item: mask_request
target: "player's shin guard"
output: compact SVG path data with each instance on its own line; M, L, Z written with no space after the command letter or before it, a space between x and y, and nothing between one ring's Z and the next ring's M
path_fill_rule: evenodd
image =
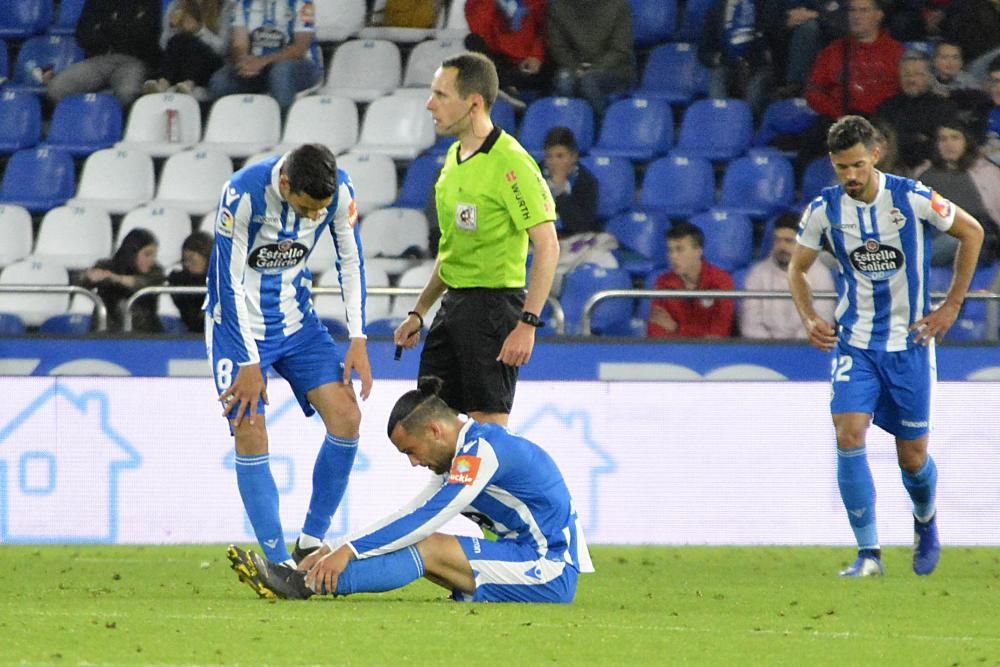
M323 539L329 529L332 518L342 499L346 489L358 448L358 438L351 439L341 438L328 433L318 454L314 467L312 483L312 495L302 532L308 535Z
M278 563L286 561L289 557L280 521L278 491L269 466L269 454L247 456L236 454L235 464L238 487L245 509L258 541L268 560Z
M937 474L936 464L929 454L923 467L915 473L910 473L905 470L901 471L903 483L913 503L913 514L920 522L927 522L932 518L935 512L935 505Z
M876 494L872 476L867 460L865 446L856 449L842 450L838 448L837 455L838 468L837 473L839 490L848 515L859 549L879 549L875 511Z
M396 589L404 586L423 576L425 571L423 560L416 546L410 546L401 550L367 559L351 561L340 575L337 582L336 595L347 595L355 593L382 592Z

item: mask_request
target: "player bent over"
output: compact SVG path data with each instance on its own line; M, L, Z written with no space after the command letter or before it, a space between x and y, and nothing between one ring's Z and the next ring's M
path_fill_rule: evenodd
M587 546L569 493L558 467L542 448L494 423L479 423L449 408L438 395L443 382L435 377L426 377L396 402L387 424L390 440L414 465L430 468L434 474L428 486L405 507L351 537L336 549L326 545L303 560L296 569L268 561L256 553L229 546L229 557L241 580L250 585L261 597L304 599L316 592L331 592L337 595L393 590L422 577L451 591L453 599L467 601L570 603L575 595L578 573L593 571ZM497 541L439 533L434 531L461 513L497 534Z

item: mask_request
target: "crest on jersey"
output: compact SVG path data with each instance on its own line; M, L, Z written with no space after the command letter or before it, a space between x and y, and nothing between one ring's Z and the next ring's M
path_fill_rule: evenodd
M227 208L221 208L217 219L216 230L216 234L229 238L233 236L234 221L232 213Z
M448 478L448 483L452 484L471 485L476 479L480 467L481 461L480 457L469 455L461 455L454 459Z
M890 220L898 229L902 229L906 223L906 216L897 208L892 208L889 213Z
M856 271L874 281L887 280L897 273L905 265L905 257L900 249L888 245L884 245L875 239L867 239L864 244L849 253L850 263Z
M459 203L456 205L455 220L456 227L465 231L474 232L477 230L477 207L473 204Z
M931 207L942 219L947 219L953 215L953 204L947 199L941 196L936 192L932 192L930 201Z

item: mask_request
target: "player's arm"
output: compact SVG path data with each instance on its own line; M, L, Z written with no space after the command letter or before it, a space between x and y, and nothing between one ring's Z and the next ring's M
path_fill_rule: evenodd
M448 287L440 277L440 258L438 258L427 282L419 295L412 311L420 315L409 314L405 320L398 326L394 333L394 341L396 345L409 349L415 347L420 339L421 323L431 308L441 297Z
M794 303L808 335L808 339L811 344L821 350L828 351L832 349L836 343L836 333L831 323L825 321L815 310L811 288L807 278L807 273L816 260L819 254L819 250L797 243L793 252L788 269L788 279L790 292Z
M527 232L533 247L533 256L524 308L524 312L540 315L550 292L558 262L560 249L554 223L549 221L528 228ZM532 353L537 328L524 322L519 322L506 338L496 360L511 366L521 366L529 361Z

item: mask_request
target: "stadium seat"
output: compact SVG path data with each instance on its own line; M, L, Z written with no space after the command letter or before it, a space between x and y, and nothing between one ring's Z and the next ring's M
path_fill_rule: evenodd
M41 35L29 39L20 46L10 82L4 89L43 94L46 88L36 76L36 68L46 69L51 68L57 74L70 65L83 59L84 53L72 36L48 35Z
M153 199L155 188L154 166L152 158L146 153L136 150L132 151L119 148L110 148L93 152L85 161L76 195L67 204L78 206L97 206L113 214L123 214Z
M177 208L191 215L205 214L217 208L223 185L233 173L232 161L223 153L204 150L189 150L172 155L165 162L160 177L155 199L150 205Z
M270 148L278 144L281 138L281 111L277 102L273 97L263 94L236 94L222 97L214 102L210 110L203 139L199 146L202 150L218 151L232 158L244 158L256 152Z
M822 189L837 184L836 176L830 158L824 155L816 158L809 163L803 172L800 188L800 202L807 203L820 194Z
M429 88L435 72L443 60L450 56L456 55L465 51L464 41L460 40L445 40L431 39L417 44L411 51L406 64L402 84L403 88Z
M6 266L24 258L31 254L33 239L33 231L31 214L21 206L0 204L0 239L4 239L0 246L0 267Z
M632 206L635 193L635 173L632 163L623 157L591 156L586 156L579 161L597 178L598 188L597 217L605 219L628 209Z
M0 312L0 336L17 336L26 333L26 326L23 320L19 315L12 313ZM7 295L0 294L0 299Z
M343 327L345 337L347 332L345 309L342 298L339 294L323 294L313 296L314 310L324 321L328 319L336 321ZM366 298L365 315L366 323L390 316L392 297L368 294ZM377 266L369 266L365 263L365 281L367 287L390 287L389 277L384 270ZM322 287L340 287L338 272L332 268L320 275L317 286Z
M758 129L752 141L753 146L767 146L780 137L787 135L800 135L810 129L814 124L818 116L808 105L804 98L793 98L773 101L766 107Z
M470 32L465 13L465 8L466 0L450 0L444 26L435 30L435 39L463 40Z
M86 335L90 330L92 317L91 315L79 313L63 313L46 318L39 327L39 331L43 334L77 336Z
M684 9L682 18L676 32L676 39L697 45L700 39L703 26L715 0L685 0L683 4Z
M391 95L374 100L369 104L365 112L358 143L356 148L358 152L383 154L398 160L411 160L435 143L436 135L432 118L425 108L426 100L412 95Z
M85 0L59 0L58 5L58 12L56 17L49 29L49 33L55 35L71 35L75 34L76 26L82 11Z
M363 218L360 224L360 236L365 258L399 258L396 262L390 263L383 261L380 266L388 272L401 273L411 264L414 258L425 258L428 254L429 225L423 211L407 208L387 208L371 212Z
M0 154L10 154L19 150L35 146L39 143L41 136L41 122L42 118L41 105L39 97L29 93L10 91L1 91L0 96Z
M519 136L520 143L537 161L543 157L543 142L548 131L554 127L563 126L573 131L581 155L588 154L593 143L594 133L594 116L590 104L581 98L557 97L542 97L529 104L522 121Z
M399 47L395 43L385 40L351 40L340 45L334 53L329 66L326 82L318 93L347 97L358 102L370 102L392 92L400 86L402 66Z
M435 268L435 260L426 260L405 270L400 276L397 282L397 287L423 288L426 284ZM418 296L398 296L393 299L392 316L401 320L407 316L407 312L412 309ZM424 316L424 322L429 328L440 307L441 301L439 298Z
M21 40L44 32L51 22L52 10L52 0L0 0L0 38L12 40Z
M490 111L491 119L496 127L498 126L509 134L516 136L517 123L516 122L516 112L512 105L506 100L498 97Z
M705 232L704 255L706 260L728 272L744 268L749 265L752 259L752 245L753 227L749 218L742 214L715 209L692 217L689 221Z
M391 157L383 154L353 151L338 157L338 167L348 173L358 194L357 205L359 215L363 217L371 211L390 206L397 196L397 175L395 165Z
M687 109L682 120L677 148L679 153L689 156L705 157L711 160L726 161L742 155L749 147L752 136L752 114L747 102L737 99L705 99L693 102Z
M669 40L675 31L677 14L677 5L675 0L630 0L633 31L633 39L635 47L639 49L644 49Z
M122 240L129 231L136 228L143 228L153 233L158 242L158 262L163 266L169 266L181 262L183 242L192 231L191 219L187 214L180 210L157 206L143 206L129 211L122 220L115 238L114 248L118 248Z
M51 294L29 293L0 293L0 312L16 314L26 326L33 327L38 326L49 317L66 312L69 301L68 294L55 293ZM29 257L4 268L0 273L0 285L31 285L62 286L69 285L68 274L63 266L33 257Z
M332 318L320 317L321 321L333 338L338 339L343 339L349 337L349 331L345 323L338 319Z
M112 225L110 215L105 211L96 207L70 206L58 206L46 213L40 224L33 252L34 257L63 266L68 270L81 270L89 268L98 260L112 256Z
M972 341L985 339L988 308L988 301L973 299L968 299L965 303L958 318L946 336L947 340L961 340ZM969 287L969 292L984 291L997 291L1000 287L1000 262L992 265L978 268L975 272ZM928 278L928 290L932 293L945 293L950 286L953 273L952 266L932 266ZM934 304L940 300L932 298Z
M647 264L646 273L653 269L667 264L665 235L670 227L669 220L660 215L638 211L631 211L614 216L606 225L605 231L615 236L622 248L638 255ZM630 269L630 273L637 274L638 270ZM635 262L640 267L643 262ZM623 268L630 268L623 263Z
M202 116L200 106L193 96L176 93L160 93L140 96L133 105L128 117L123 139L119 146L131 150L137 149L145 151L154 157L165 157L190 148L197 144L201 137ZM175 134L176 141L170 141L169 126Z
M591 296L598 291L612 289L632 289L632 282L629 273L624 269L609 269L590 264L583 264L567 274L564 279L559 301L564 310L566 321L566 333L570 335L578 335L582 333L581 326L584 305ZM634 307L634 299L624 298L615 298L599 304L592 313L591 322L591 333L595 335L629 335L631 331L631 320Z
M719 205L729 211L744 214L752 218L761 219L772 216L785 209L791 204L794 191L794 176L792 164L778 153L770 155L758 155L738 158L728 163L723 177Z
M385 317L368 321L367 326L367 335L372 338L392 338L395 330L403 321L405 317Z
M8 47L5 40L0 39L0 88L6 83L10 76L10 65L8 53Z
M33 213L41 213L66 202L75 192L75 179L73 159L67 152L42 147L15 152L8 161L0 188L0 203L16 204L22 206Z
M365 26L366 10L366 0L314 0L315 29L315 39L320 42L341 42L358 33Z
M296 100L289 109L280 144L272 149L276 152L284 152L306 143L318 143L326 146L336 154L342 153L353 147L358 142L358 113L356 104L350 98L321 95L303 97Z
M660 45L651 51L642 72L638 89L633 92L634 96L649 99L660 99L675 105L686 105L695 99L706 96L709 88L710 74L709 70L700 64L697 58L697 48L691 43L669 43Z
M418 157L408 164L398 196L392 206L412 208L423 211L431 200L434 192L434 185L445 160L444 155L427 154Z
M93 152L113 145L122 138L122 113L121 106L113 95L102 93L90 93L82 95L75 95L64 98L56 105L44 145L56 149L65 150L75 157L86 156Z
M600 131L599 139L591 151L595 154L626 158L639 161L647 161L666 153L671 148L673 131L673 119L669 104L663 100L633 97L616 101L607 109Z
M668 156L654 161L648 165L639 191L639 208L648 212L658 212L671 218L685 218L706 210L714 204L715 190L715 179L712 165L707 159L681 156Z
M316 241L312 251L307 260L306 266L313 275L321 276L334 269L336 260L336 252L331 233L323 233ZM202 224L202 229L205 229L207 218ZM212 229L214 235L214 225L210 225Z

